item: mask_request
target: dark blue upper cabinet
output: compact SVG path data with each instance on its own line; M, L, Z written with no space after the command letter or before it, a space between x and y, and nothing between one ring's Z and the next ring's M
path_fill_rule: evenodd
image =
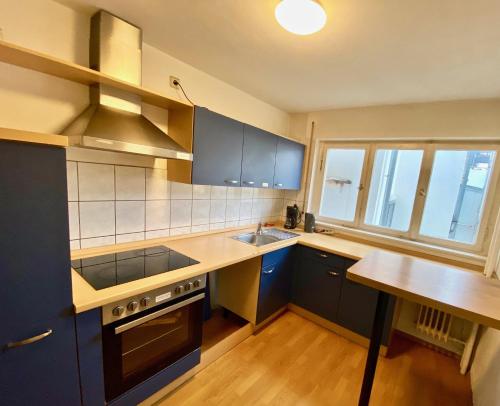
M273 134L246 124L244 130L243 158L242 163L241 185L247 187L257 187L272 188L274 175L276 152L278 137Z
M276 160L274 178L274 188L279 189L289 189L296 190L300 189L305 146L304 145L287 139L279 137L277 147Z
M0 141L0 220L2 235L0 242L0 319L2 324L0 330L0 403L8 405L77 405L81 403L79 385L75 326L72 306L66 177L65 149L46 146ZM25 345L13 346L13 344L34 337L38 337L38 341Z
M195 107L195 114L193 148L193 161L192 184L198 184L228 186L240 186L243 142L243 130L244 124L235 120L229 118L200 107Z

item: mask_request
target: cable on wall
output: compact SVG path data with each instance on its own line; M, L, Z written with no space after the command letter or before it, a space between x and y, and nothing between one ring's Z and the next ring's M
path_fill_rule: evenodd
M195 105L187 95L182 86L180 82L176 79L171 82L176 86L178 86L181 90L186 99L194 106Z

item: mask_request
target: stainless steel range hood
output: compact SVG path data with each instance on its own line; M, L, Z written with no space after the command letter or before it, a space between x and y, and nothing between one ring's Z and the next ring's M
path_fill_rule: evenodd
M102 84L90 86L90 106L85 110L63 131L63 135L67 135L72 146L137 154L172 159L192 160L192 154L183 148L156 125L142 115L140 97ZM142 33L140 29L104 11L100 11L91 18L90 49L90 67L114 77L141 86Z

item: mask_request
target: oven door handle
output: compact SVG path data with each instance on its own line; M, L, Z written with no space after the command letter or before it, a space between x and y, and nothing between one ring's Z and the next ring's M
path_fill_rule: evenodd
M138 326L156 318L165 314L176 310L187 305L203 299L205 297L205 293L201 293L188 299L150 314L140 318L127 323L120 325L114 329L115 335L122 333L130 329Z

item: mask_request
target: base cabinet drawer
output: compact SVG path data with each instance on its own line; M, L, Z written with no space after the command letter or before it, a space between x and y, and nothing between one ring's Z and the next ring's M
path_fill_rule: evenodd
M306 257L303 257L298 259L298 264L294 273L291 302L296 305L304 308L328 320L336 323L339 302L344 274L342 269L332 267L331 265L311 260Z

